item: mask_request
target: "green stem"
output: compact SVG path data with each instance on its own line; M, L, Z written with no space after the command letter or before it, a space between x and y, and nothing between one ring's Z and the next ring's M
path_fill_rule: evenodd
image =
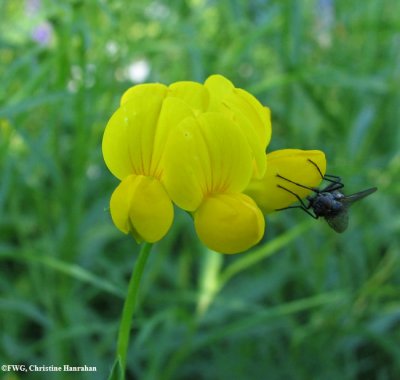
M139 287L145 265L152 247L152 244L148 243L143 243L139 256L135 263L134 269L131 277L124 305L119 329L117 347L117 356L119 359L123 375L125 373L127 352L129 344L130 334L133 316L137 303Z

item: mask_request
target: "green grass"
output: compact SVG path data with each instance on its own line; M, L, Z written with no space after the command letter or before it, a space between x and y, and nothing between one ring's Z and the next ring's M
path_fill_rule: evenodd
M203 80L212 73L221 73L253 93L273 111L273 137L269 150L285 148L320 149L327 153L328 173L341 175L349 193L377 185L379 191L351 209L350 227L343 235L336 234L322 221L314 221L298 210L276 213L267 217L267 229L263 242L251 252L235 256L221 256L208 251L199 243L186 214L178 212L169 235L154 247L146 268L128 356L129 378L145 380L218 379L383 380L400 378L400 243L399 239L400 169L400 43L400 3L392 0L368 0L364 2L291 0L171 1L42 1L41 11L28 17L23 1L3 0L0 4L0 174L0 364L73 365L97 366L98 373L62 374L65 379L106 379L113 364L119 322L130 273L140 248L132 239L119 233L111 222L108 209L109 198L118 181L107 171L101 156L102 132L123 91L133 84L123 72L134 61L146 59L152 71L146 80L170 83L179 80ZM45 19L52 25L52 41L44 47L32 40L33 30ZM1 373L3 379L57 379L56 373Z

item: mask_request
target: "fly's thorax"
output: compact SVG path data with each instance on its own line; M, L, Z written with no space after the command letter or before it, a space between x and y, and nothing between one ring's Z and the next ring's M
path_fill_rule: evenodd
M335 190L329 193L332 194L334 196L335 200L338 200L339 201L345 198L345 196L342 192L338 190Z
M340 200L340 199L344 197L343 194L338 191L332 192L321 192L316 194L309 199L311 207L317 216L326 217L333 217L337 215L344 210L344 206Z

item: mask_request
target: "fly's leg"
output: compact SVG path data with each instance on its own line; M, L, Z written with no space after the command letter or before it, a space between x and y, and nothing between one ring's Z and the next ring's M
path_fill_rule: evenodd
M328 192L336 190L338 190L344 187L344 185L342 182L341 177L334 175L327 174L323 175L320 169L316 163L310 159L307 160L314 165L318 171L322 179L325 180L330 183L327 187L320 191Z
M321 177L321 179L324 179L324 176L321 171L319 167L315 162L310 159L306 159L312 164L313 164L319 173ZM340 177L334 176L331 177L336 177L337 181L340 182L341 182L341 181ZM330 177L332 176L330 175L326 175Z
M307 206L304 202L299 196L299 195L292 191L280 185L276 185L280 188L288 192L297 198L301 205L294 206L290 206L282 208L277 209L274 211L279 211L283 210L296 208L301 209L309 215L315 219L318 219L318 216L315 215L309 210L311 206L311 204L310 202ZM291 182L293 181L288 181Z
M282 179L293 184L306 189L309 190L314 191L312 192L318 193L320 192L319 189L311 187L306 186L293 181L280 175L281 174L276 174L277 177ZM293 193L289 190L279 185L277 185L277 186L282 188L290 192L295 195L298 199L300 198L296 195L298 194Z
M338 190L344 187L344 184L340 182L333 182L328 185L322 190L320 191L327 192L331 192L335 190ZM329 179L325 178L325 180L329 181Z

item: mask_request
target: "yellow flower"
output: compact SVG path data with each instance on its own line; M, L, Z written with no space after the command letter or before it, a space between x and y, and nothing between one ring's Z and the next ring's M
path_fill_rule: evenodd
M223 253L235 253L243 251L254 245L262 238L264 231L264 218L254 201L249 197L241 193L249 182L253 171L253 156L251 148L242 129L228 117L222 113L214 112L206 112L193 117L186 118L170 133L164 156L164 183L167 190L174 202L183 209L192 212L197 233L200 239L210 248Z
M176 127L171 129L163 158L164 163L163 182L174 203L183 209L192 213L196 230L199 237L208 247L222 253L235 253L244 251L259 242L264 233L265 222L261 212L253 200L242 193L253 176L263 176L266 167L265 151L270 139L271 133L270 110L259 103L252 95L243 90L235 88L231 82L219 75L213 75L205 81L204 87L207 91L206 95L201 93L198 87L184 93L197 100L189 105L194 115L185 119ZM176 88L185 88L190 82L177 82ZM179 96L174 102L180 102L182 98L182 91ZM188 96L183 97L189 108ZM181 101L181 109L185 108Z
M317 150L284 149L271 152L266 155L267 169L262 179L253 179L244 192L254 200L264 213L269 213L277 209L283 208L287 207L293 203L297 202L297 198L293 195L277 186L278 184L294 192L302 199L311 193L311 191L296 185L277 177L277 174L290 180L309 187L317 187L322 180L321 176L316 167L308 160L312 160L319 168L324 176L326 169L326 161L324 152Z
M185 210L192 212L199 237L210 247L218 251L231 253L245 250L260 240L264 230L264 222L261 212L252 199L241 193L252 177L262 175L265 170L264 152L271 136L270 113L254 97L243 90L235 88L228 80L218 74L208 78L204 85L194 82L177 82L167 87L160 84L143 84L131 88L122 95L120 106L110 119L105 130L102 147L104 159L109 169L121 182L112 195L110 203L111 215L115 225L123 232L133 234L136 239L151 242L159 241L168 231L173 221L173 208L172 201Z
M156 133L162 135L162 131L166 128L165 119L160 117L161 110L167 93L167 87L160 84L147 84L137 86L131 89L122 97L120 106L110 119L104 133L102 146L104 159L109 169L121 182L112 195L110 205L111 215L115 225L122 231L126 233L131 232L138 241L143 240L150 242L155 242L162 238L171 226L173 218L173 205L161 182L162 169L159 164L162 153L162 147L156 143Z
M201 84L193 82L177 82L168 87L161 84L144 84L135 86L129 89L123 94L118 110L113 114L106 127L104 134L102 147L104 159L109 169L121 182L112 195L110 203L111 216L115 225L124 233L131 233L139 241L157 242L168 232L173 220L173 204L163 184L163 151L169 134L182 120L204 111L210 102L208 92Z

